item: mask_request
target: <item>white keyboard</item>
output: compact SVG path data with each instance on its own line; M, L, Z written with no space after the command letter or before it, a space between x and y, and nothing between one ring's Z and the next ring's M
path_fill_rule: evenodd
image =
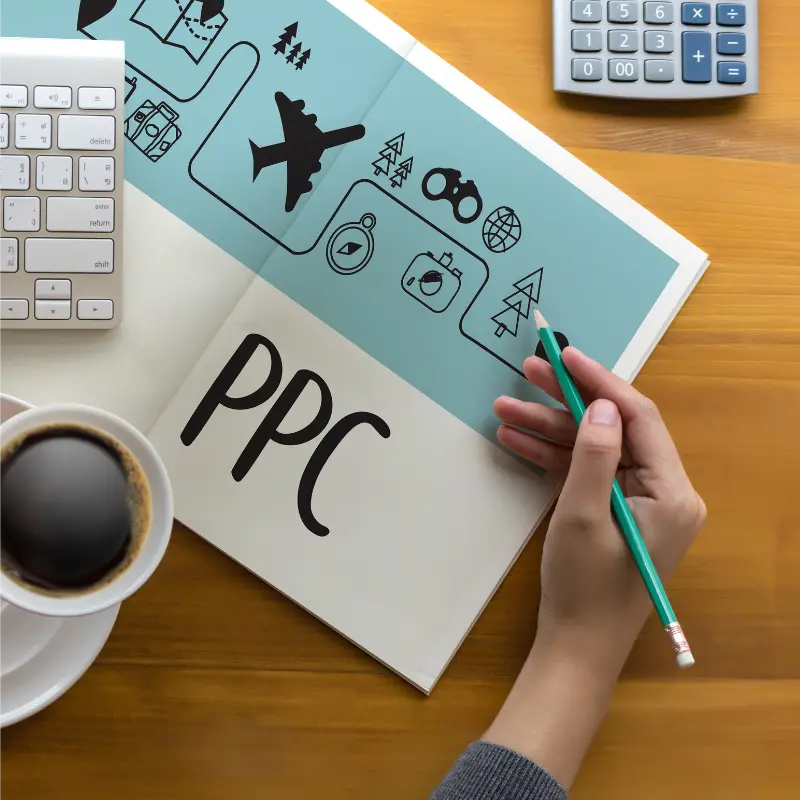
M124 117L124 43L105 41L1 38L0 43L0 191L2 198L2 244L0 250L0 327L30 329L98 329L114 327L121 321Z

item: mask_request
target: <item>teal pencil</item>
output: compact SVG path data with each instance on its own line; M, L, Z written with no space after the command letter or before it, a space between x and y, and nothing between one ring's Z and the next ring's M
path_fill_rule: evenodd
M678 664L682 668L691 667L695 662L686 638L678 621L618 481L614 479L610 501L612 510L670 642ZM561 349L552 330L541 313L537 309L534 316L540 339L553 369L569 409L576 423L580 424L586 409L584 402L571 376L563 363Z

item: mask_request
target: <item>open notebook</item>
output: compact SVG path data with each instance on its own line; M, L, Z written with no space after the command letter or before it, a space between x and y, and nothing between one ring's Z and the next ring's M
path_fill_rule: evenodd
M499 394L538 397L521 375L521 363L537 346L531 311L538 306L570 341L627 379L633 378L708 264L705 254L360 0L238 4L149 0L81 3L80 29L74 3L64 3L42 20L29 2L4 3L4 35L125 39L128 65L127 134L127 212L128 306L122 328L99 342L68 336L51 345L22 336L3 337L4 389L33 402L72 400L100 403L146 429L165 460L175 488L177 517L187 526L427 693L433 686L556 495L557 483L514 459L496 445L492 402Z

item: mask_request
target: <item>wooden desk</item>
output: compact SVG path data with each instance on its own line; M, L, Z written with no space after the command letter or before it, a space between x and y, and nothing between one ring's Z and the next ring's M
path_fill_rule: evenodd
M796 16L792 0L762 1L762 94L755 99L692 106L651 105L556 97L551 91L550 2L542 0L374 0L379 9L710 253L713 265L636 382L659 403L710 511L708 526L671 585L671 595L695 649L699 665L686 675L675 672L656 624L648 626L628 665L609 716L573 791L576 800L701 800L797 796L800 743L800 217L800 89ZM481 734L504 698L532 640L537 603L541 531L519 561L429 700L192 535L178 527L167 559L153 581L123 608L114 634L95 665L72 691L47 711L3 733L3 800L154 800L359 799L424 799L467 743Z

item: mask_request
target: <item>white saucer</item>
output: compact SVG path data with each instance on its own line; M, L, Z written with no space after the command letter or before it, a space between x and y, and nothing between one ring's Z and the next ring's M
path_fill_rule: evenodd
M3 602L0 617L0 728L16 723L34 714L52 703L73 686L92 664L105 644L113 628L119 609L119 604L104 611L84 617L66 618L62 619L32 614ZM29 407L20 401L3 394L0 398L0 414L3 420Z

